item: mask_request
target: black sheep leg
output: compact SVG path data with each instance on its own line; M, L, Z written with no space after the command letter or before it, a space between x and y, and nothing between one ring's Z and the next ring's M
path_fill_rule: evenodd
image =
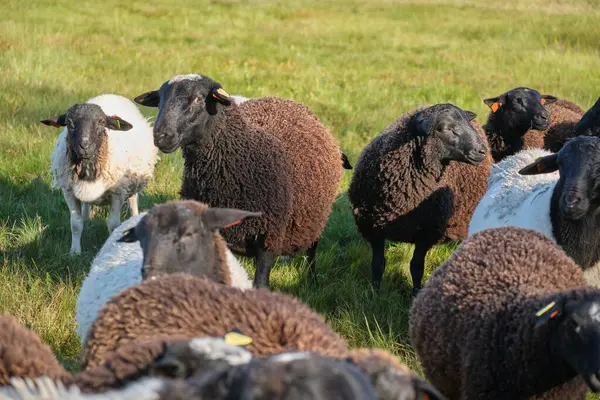
M375 289L379 289L381 285L382 278L385 270L386 265L385 256L384 249L385 251L385 238L381 237L375 237L368 240L371 246L372 250L372 261L371 265L372 273L372 284Z
M317 239L309 249L308 248L307 254L309 273L309 281L311 284L318 285L316 270L316 253L318 245L318 241Z
M410 263L410 270L413 283L413 296L415 296L421 288L424 271L425 257L427 253L431 246L423 243L416 243L414 251L413 256Z
M255 256L255 275L253 283L254 288L270 288L270 274L273 264L275 258L272 252L268 251L263 248L257 248Z

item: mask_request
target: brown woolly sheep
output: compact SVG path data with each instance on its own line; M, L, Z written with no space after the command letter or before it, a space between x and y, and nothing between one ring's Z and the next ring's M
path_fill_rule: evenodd
M582 271L553 240L535 231L511 227L484 230L466 239L459 247L432 275L412 304L410 320L410 338L428 379L450 400L497 399L585 399L587 385L595 391L600 391L600 290L587 286Z
M375 138L363 151L354 169L354 174L348 192L357 226L362 236L370 243L372 250L372 281L375 287L379 287L385 268L384 244L386 239L416 244L410 268L413 283L413 295L420 289L424 270L424 260L429 249L435 244L466 237L470 218L478 203L487 190L487 178L490 174L491 158L486 145L485 135L476 123L470 123L477 115L450 104L440 104L429 107L424 107L406 113Z
M57 360L50 346L42 343L38 335L25 327L13 316L0 316L0 385L8 385L11 377L34 378L43 376L47 376L53 379L67 379L69 375Z
M491 149L492 156L495 162L499 162L505 157L512 155L523 149L544 147L544 137L551 127L577 123L583 114L583 110L576 104L567 100L560 100L553 96L547 95L542 95L536 90L524 87L519 87L511 90L497 97L485 99L484 103L490 107L491 111L484 127Z
M182 274L173 274L146 281L122 291L103 307L89 331L84 351L85 368L92 368L105 361L106 353L135 340L147 340L168 335L183 336L189 338L207 336L221 336L233 329L239 329L254 340L247 349L258 356L281 352L287 349L314 351L327 355L342 355L347 349L347 343L324 322L322 317L307 306L290 296L271 292L266 289L246 291L221 285L205 279Z
M315 255L318 238L324 227L339 187L342 174L343 157L336 140L307 107L296 102L273 97L252 98L230 108L231 99L219 83L205 76L191 74L175 77L164 83L159 90L147 92L135 98L136 103L160 109L154 127L155 142L162 152L171 153L181 146L185 164L181 193L182 198L199 200L214 207L233 208L263 212L263 217L244 222L222 234L234 252L254 257L256 261L255 287L268 287L270 272L275 256L290 255L308 249L310 277L315 278Z
M600 99L599 97L595 104L588 110L584 113L578 123L570 122L556 125L549 129L544 139L544 148L556 153L562 148L567 141L577 136L593 136L600 137Z

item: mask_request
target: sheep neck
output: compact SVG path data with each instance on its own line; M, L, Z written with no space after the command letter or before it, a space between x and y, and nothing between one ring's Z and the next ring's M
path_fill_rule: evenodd
M498 161L506 157L516 153L524 148L524 136L528 131L530 127L505 127L499 115L495 113L490 113L488 120L483 127L487 137L494 160Z
M413 150L410 155L407 167L404 171L403 183L412 182L413 184L411 189L416 196L424 198L430 195L432 190L436 189L447 167L448 163L440 158L438 149L435 142L424 137L417 137L414 141L415 145Z
M600 260L600 215L597 204L592 204L589 211L579 220L572 220L564 218L559 208L559 203L562 191L558 184L554 188L550 204L550 217L552 225L552 232L557 242L563 249L578 265L584 269L592 267Z

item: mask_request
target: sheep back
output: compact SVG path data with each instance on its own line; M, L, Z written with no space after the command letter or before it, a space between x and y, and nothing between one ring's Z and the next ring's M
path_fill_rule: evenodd
M245 120L277 138L281 141L285 158L292 168L292 188L293 204L282 248L283 254L292 254L310 247L318 238L324 228L339 188L342 173L341 154L337 140L333 136L322 124L309 108L297 102L275 97L262 97L248 100L239 105L239 109Z
M206 279L193 277L185 274L174 274L143 282L121 292L103 307L88 334L84 354L86 368L92 368L104 362L106 353L135 340L145 340L172 335L183 336L188 339L196 337L219 337L236 328L254 340L247 348L254 355L268 355L290 349L301 351L313 351L332 356L343 354L347 351L346 342L325 323L322 317L307 306L290 296L263 289L245 291L221 285Z
M524 388L527 380L536 374L527 369L531 362L547 352L547 343L535 344L532 332L537 309L517 308L530 298L547 296L572 288L587 290L582 270L549 238L534 231L510 227L485 230L465 240L449 258L433 272L428 282L414 300L410 313L409 334L426 376L449 399L463 399L466 390L499 385L506 381L506 388Z
M108 204L111 196L106 196L106 192L119 195L123 200L143 190L152 178L157 157L157 150L154 145L152 129L135 104L125 97L112 94L104 94L90 99L86 102L99 105L107 116L117 115L133 125L132 129L125 132L108 130L108 140L99 150L98 161L100 165L98 178L92 182L77 180L74 176L67 154L67 129L65 128L58 137L56 145L51 157L52 186L57 189L73 191L76 197L87 203L101 205Z
M0 317L0 386L10 384L10 378L14 377L29 378L33 379L43 376L47 376L53 379L68 379L69 375L58 361L55 356L50 346L42 343L38 335L23 326L15 317L5 315Z

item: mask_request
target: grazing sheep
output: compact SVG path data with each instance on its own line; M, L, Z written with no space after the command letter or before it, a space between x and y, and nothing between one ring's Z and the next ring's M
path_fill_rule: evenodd
M256 261L255 287L269 287L270 272L275 256L293 254L308 249L310 278L316 278L315 255L318 238L325 225L338 189L342 171L342 155L335 139L307 107L293 101L272 97L251 98L234 107L229 107L231 99L218 82L201 75L174 76L157 90L148 92L134 98L139 104L160 108L154 128L155 142L163 153L171 153L181 146L185 164L181 193L182 198L199 200L216 207L236 208L263 212L263 217L242 223L222 234L234 252L254 257Z
M600 179L596 166L600 161L600 138L580 136L572 139L555 155L540 149L525 150L505 159L494 166L489 181L489 188L474 212L469 228L469 235L490 228L506 226L513 226L535 230L555 240L572 259L584 269L584 274L589 283L600 287L600 222L597 218L600 202L600 193L597 189Z
M407 112L374 139L363 151L358 161L348 192L358 230L372 247L372 281L375 287L379 287L385 268L384 244L386 239L416 244L410 268L413 284L413 295L420 289L423 275L425 255L430 248L437 243L466 236L468 223L471 213L486 190L486 182L491 163L483 132L478 132L470 122L477 116L450 104L440 104Z
M187 338L206 336L220 336L236 328L254 339L247 349L254 354L263 355L281 352L287 349L316 351L326 355L339 355L347 351L347 343L324 322L322 317L307 306L290 296L279 293L273 293L265 289L245 291L221 285L206 279L178 273L148 280L122 291L111 299L101 310L89 331L84 350L85 368L92 368L104 362L106 353L134 340L145 340L172 335L183 336Z
M138 215L138 193L144 189L152 178L157 157L157 150L153 143L152 129L135 104L122 96L105 94L89 99L86 103L72 105L66 113L40 122L55 127L66 127L59 136L52 157L51 168L54 188L61 189L70 212L70 219L72 238L70 253L75 254L81 253L81 237L85 220L89 219L90 205L111 205L107 225L110 233L120 224L120 213L124 200L128 199L132 215Z
M487 135L494 161L499 162L505 157L512 155L523 149L534 148L542 148L544 144L544 137L549 128L567 123L576 123L584 112L579 106L572 102L565 100L560 100L550 95L542 95L536 90L524 87L519 87L511 90L497 97L485 99L484 103L489 106L491 110L487 122L483 127Z
M429 381L451 400L544 398L548 399L585 399L588 385L593 391L600 391L600 290L587 286L581 270L551 239L535 231L512 227L485 230L467 239L432 275L412 304L410 319L410 338Z
M571 122L557 125L549 129L544 139L544 148L557 153L569 139L578 136L593 136L600 137L600 99L599 97L595 104L587 111L585 113L577 123Z
M63 379L69 376L62 366L56 359L52 350L48 345L42 343L38 335L23 326L15 317L5 315L0 317L0 385L8 385L11 377L35 378L43 376L48 376L53 379Z
M227 247L217 230L239 222L249 217L257 217L261 214L232 209L209 208L204 204L194 201L172 201L155 206L147 213L143 213L133 217L121 224L109 237L94 260L88 274L83 282L78 298L76 316L78 324L77 332L83 344L89 328L103 305L115 294L146 279L166 273L183 272L198 276L204 276L223 284L246 289L251 288L252 284L245 269Z

